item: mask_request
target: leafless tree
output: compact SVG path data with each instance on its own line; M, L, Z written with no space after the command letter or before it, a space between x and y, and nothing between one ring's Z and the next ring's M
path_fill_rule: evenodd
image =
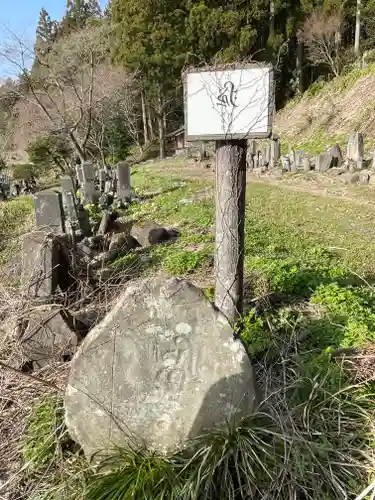
M14 35L12 43L0 50L0 55L16 68L25 84L19 86L20 98L18 108L18 115L24 123L29 124L28 130L23 130L23 135L30 139L41 133L55 132L63 134L68 138L76 154L84 161L87 157L89 140L92 130L94 113L117 89L122 87L125 76L124 71L111 67L107 61L107 54L109 45L108 32L104 26L90 26L56 42L49 53L42 59L37 59L33 71L29 70L29 61L33 54L20 38Z
M304 43L307 50L308 57L313 64L318 65L322 64L328 67L336 77L340 74L342 67L342 63L340 51L340 45L341 35L343 28L343 17L340 11L329 13L322 11L316 11L308 17L298 35L299 41Z

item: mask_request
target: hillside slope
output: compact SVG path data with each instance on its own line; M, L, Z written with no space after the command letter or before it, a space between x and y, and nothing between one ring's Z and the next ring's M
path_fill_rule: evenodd
M313 84L302 96L295 99L277 114L276 123L276 130L282 138L294 145L303 146L312 152L318 151L335 141L345 144L348 134L355 132L362 132L366 139L366 144L371 145L375 143L375 65L373 64L364 69L355 69L342 76L335 78L328 82L318 82Z

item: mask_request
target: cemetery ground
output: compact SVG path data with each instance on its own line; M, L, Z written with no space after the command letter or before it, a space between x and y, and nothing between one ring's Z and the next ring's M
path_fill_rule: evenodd
M90 466L76 445L70 439L64 424L62 398L70 363L57 363L32 374L50 385L13 371L1 369L0 388L0 498L117 500L122 499L204 499L267 498L320 500L355 498L374 480L373 444L375 409L374 386L375 330L375 213L373 188L333 187L329 184L312 189L312 183L290 176L285 181L249 179L247 189L245 248L246 295L244 316L236 328L250 355L257 379L260 405L256 412L235 428L231 426L200 438L184 451L165 458L137 450L119 450L111 459L111 473L106 464ZM214 203L213 172L201 166L169 160L163 163L150 163L133 169L132 182L137 194L153 196L130 206L122 216L124 220L152 220L166 227L176 228L180 234L174 242L132 250L112 264L116 279L110 277L93 307L105 311L128 279L160 273L187 278L203 289L209 298L213 293ZM27 197L0 205L0 218L4 260L16 254L18 233L29 229L33 205ZM14 337L10 328L12 316L22 308L13 279L10 284L2 282L1 309L3 324L0 360L17 369Z

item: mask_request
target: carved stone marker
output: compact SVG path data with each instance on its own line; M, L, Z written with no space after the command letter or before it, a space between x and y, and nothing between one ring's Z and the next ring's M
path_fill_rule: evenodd
M54 361L63 361L64 357L72 355L77 345L79 339L76 333L72 329L75 322L74 318L65 310L59 305L52 304L36 307L25 316L24 325L24 330L21 334L20 343L27 358L33 362L34 369L42 368Z
M200 290L183 280L160 276L154 280L145 280L128 287L106 318L89 333L73 360L65 399L66 421L72 437L82 445L86 455L91 456L94 452L108 450L116 446L143 446L164 453L182 445L188 439L225 422L232 417L252 412L255 394L252 368L241 342L233 339L233 331L223 314L216 310Z
M330 153L326 152L325 153L321 153L316 156L315 163L315 170L319 172L327 172L332 166L333 162L333 158Z
M42 231L34 231L23 236L22 269L22 278L21 276L23 294L31 298L42 297L50 297L55 293L58 283L59 254L55 238Z
M343 162L343 156L339 144L335 144L335 145L331 147L328 149L328 153L331 154L331 155L333 159L333 167L337 167L340 168Z
M64 232L62 196L60 192L49 190L45 190L37 193L33 196L34 202L36 225L37 228L49 231L55 233L60 233Z
M356 133L349 136L347 148L347 155L348 159L357 162L364 158L364 144L363 135L360 133Z
M98 173L99 185L99 189L102 194L105 190L106 174L106 173L104 169L100 169Z
M90 182L94 183L95 179L95 175L93 166L91 162L84 162L82 166L83 182Z
M279 160L281 151L280 148L280 141L277 139L273 139L271 142L271 151L270 156L271 154L270 163L271 167L274 168L276 167Z
M67 176L62 176L60 180L62 190L63 194L65 192L72 192L74 195L75 197L75 190L72 178L70 176L66 175Z
M60 179L62 190L62 194L63 202L65 217L67 219L70 226L76 224L78 218L77 216L76 205L77 201L73 181L70 176L64 176Z
M305 151L303 150L295 150L294 155L294 161L293 163L295 164L296 168L297 169L303 166L303 158L305 154Z
M82 166L80 165L76 165L75 170L76 168L76 175L79 186L83 186L82 185L84 181L83 177L83 173Z
M304 157L302 160L302 162L303 170L308 172L309 170L310 172L311 168L310 159L308 157Z
M120 162L117 166L117 194L118 198L122 201L130 201L132 192L131 185L130 170L129 165L125 162Z

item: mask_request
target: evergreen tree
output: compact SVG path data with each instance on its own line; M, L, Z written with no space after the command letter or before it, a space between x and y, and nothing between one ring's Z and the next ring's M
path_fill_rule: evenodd
M67 0L66 8L66 12L60 24L60 31L63 36L67 35L73 31L77 31L85 27L88 21L98 19L101 17L101 9L98 0Z
M34 49L36 58L42 61L51 49L52 45L56 38L57 30L57 23L54 21L52 21L50 16L46 9L43 7L40 12L39 19L36 31L36 40Z

